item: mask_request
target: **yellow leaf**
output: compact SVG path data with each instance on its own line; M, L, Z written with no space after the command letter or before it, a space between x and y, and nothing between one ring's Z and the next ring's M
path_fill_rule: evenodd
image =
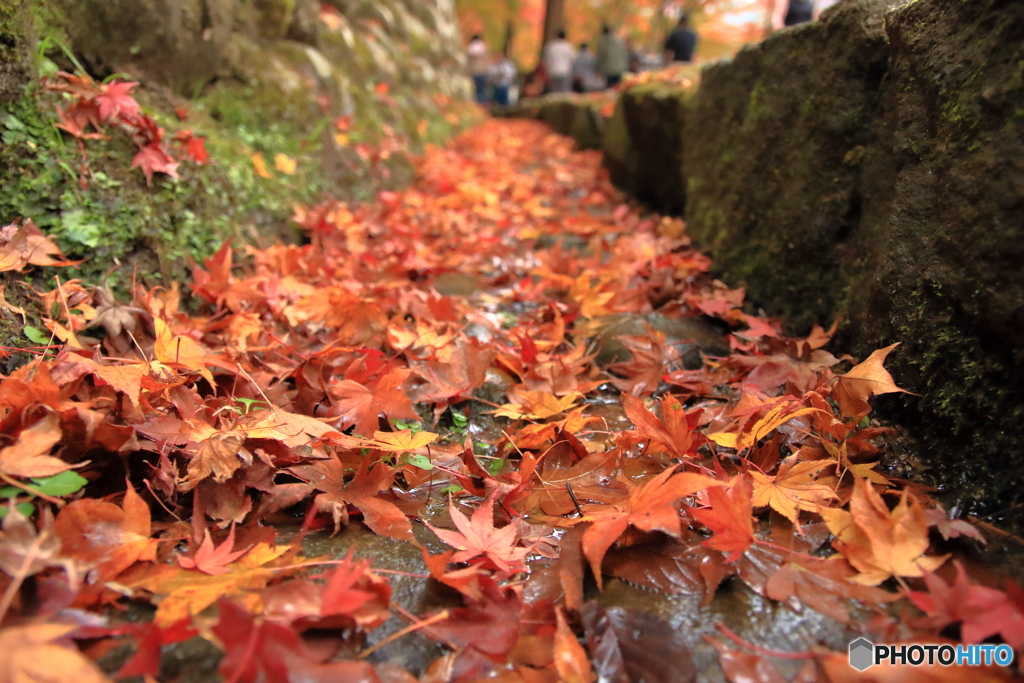
M255 172L259 176L265 178L270 178L272 177L267 168L266 162L262 154L258 153L254 153L251 157Z
M773 409L754 425L750 432L744 434L738 443L740 449L748 448L788 421L798 417L816 412L823 412L816 408L803 408L784 415L784 410L792 404L782 404Z
M244 556L228 567L232 570L225 574L211 575L195 570L163 565L159 570L132 584L158 595L166 596L160 601L154 620L158 626L166 627L197 614L216 602L220 597L228 595L240 598L250 610L259 607L259 595L249 592L263 589L275 573L273 568L265 566L290 550L289 546L272 546L266 543L259 543Z
M295 173L297 166L297 162L281 152L275 156L275 168L279 171L287 175L292 175Z
M157 360L168 365L177 365L199 373L213 386L214 380L212 373L207 369L204 361L208 354L194 339L180 335L175 336L165 322L159 318L154 318L154 324L157 335L154 345L154 354Z
M708 438L718 445L727 448L735 449L737 445L737 440L738 438L736 434L728 433L714 433L708 435Z
M347 147L350 143L350 138L348 134L342 133L337 133L334 137L336 144L341 147Z
M436 440L439 435L429 432L421 431L414 434L410 429L396 432L386 432L376 431L372 440L364 440L365 447L392 452L408 452L417 450Z
M559 398L547 392L539 391L521 391L516 394L516 398L522 399L525 403L508 403L501 406L494 414L515 419L523 418L532 419L545 419L569 410L575 406L576 401L583 396L578 392L574 392L566 396Z
M818 511L832 499L838 498L831 487L822 482L816 481L815 477L820 470L838 464L833 460L823 460L796 462L792 459L788 459L782 463L776 476L768 476L756 471L750 471L753 482L753 507L769 506L790 520L797 527L799 510Z

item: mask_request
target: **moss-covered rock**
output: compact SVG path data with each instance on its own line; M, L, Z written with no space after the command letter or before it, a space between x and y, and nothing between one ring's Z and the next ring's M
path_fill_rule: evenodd
M526 98L515 105L494 110L494 115L502 117L519 118L534 118L547 124L556 132L573 138L580 149L601 149L605 135L606 118L602 112L604 101L593 96L568 93L564 94L550 94L542 97Z
M733 284L746 284L751 298L772 313L784 315L796 332L833 317L842 289L837 267L852 229L859 223L861 206L859 154L870 140L870 127L890 51L881 25L889 0L851 0L833 7L821 20L781 31L763 42L743 49L734 59L705 68L686 133L687 219L690 235L713 256L715 270Z
M980 498L1002 509L1024 502L1024 287L1024 98L1024 5L990 0L919 0L888 15L886 24L893 57L882 90L873 143L866 150L862 185L863 217L851 242L853 257L844 262L840 280L849 285L844 336L862 350L900 341L904 342L889 364L902 385L922 395L920 399L892 401L892 408L904 423L916 424L941 480L953 486L969 507Z
M19 98L24 87L30 80L34 72L32 63L35 32L30 6L20 0L0 0L0 105Z
M288 222L296 204L315 202L327 195L357 200L407 181L413 169L407 155L429 142L440 142L474 117L452 97L468 91L465 75L444 69L461 49L452 38L424 37L425 28L400 0L388 0L388 12L397 17L393 35L372 20L339 14L321 22L319 3L302 0L142 0L138 3L50 0L11 3L0 0L0 45L16 46L15 52L0 50L0 75L26 70L8 95L0 98L0 224L29 217L51 234L68 254L86 262L61 274L97 282L107 276L116 289L136 276L151 284L186 278L189 259L203 259L227 238L266 243L278 238L299 239ZM38 54L41 69L76 68L80 63L97 78L118 72L142 82L132 93L171 137L186 128L204 137L213 163L206 166L182 163L179 181L158 173L150 186L131 162L138 149L123 130L107 129L107 140L84 140L84 154L72 138L55 127L60 97L35 86ZM262 155L268 178L258 173L253 156ZM346 134L336 137L335 120L345 120ZM375 59L382 54L393 66L385 71ZM398 73L399 59L418 65ZM415 35L426 48L419 51L411 42ZM455 22L453 12L436 20ZM277 156L287 157L278 169Z
M643 161L634 165L629 174L614 174L613 179L639 199L658 207L663 213L682 214L686 200L686 180L684 172L684 153L687 142L684 132L694 101L693 90L674 84L653 82L632 87L621 94L619 104L630 144L636 148Z
M603 165L608 170L611 181L618 187L627 192L635 191L634 179L637 175L640 162L640 153L632 138L626 119L624 106L621 99L617 102L613 112L604 125L604 138L602 143Z

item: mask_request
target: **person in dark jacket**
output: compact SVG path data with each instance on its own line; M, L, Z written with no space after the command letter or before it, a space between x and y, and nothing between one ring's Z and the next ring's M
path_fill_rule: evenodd
M784 26L791 26L803 23L810 22L814 17L814 0L789 0L788 9L784 21Z
M675 62L691 62L698 38L697 34L689 27L688 16L683 13L676 27L666 39L664 47L666 63Z

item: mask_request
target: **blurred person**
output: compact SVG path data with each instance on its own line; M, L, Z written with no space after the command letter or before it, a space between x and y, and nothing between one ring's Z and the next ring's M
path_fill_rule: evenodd
M495 57L489 72L489 82L493 90L493 100L496 105L503 106L509 106L509 92L518 75L515 65L506 52Z
M473 36L467 47L467 57L468 69L474 84L476 103L487 104L487 85L490 68L490 61L486 45L478 34Z
M811 21L816 15L815 13L814 0L789 0L788 7L785 15L784 22L784 26L792 26Z
M596 71L597 57L589 49L588 43L581 43L572 67L573 83L572 89L576 92L589 92L601 88Z
M544 68L543 60L535 67L537 68L525 76L522 92L523 97L536 97L543 94L546 86L546 81L547 77Z
M605 80L606 87L613 88L619 84L623 75L629 68L629 53L625 44L608 25L603 25L602 30L602 35L598 43L596 59L596 70Z
M680 18L676 27L665 40L664 49L664 60L667 64L673 62L691 62L698 39L697 35L689 26L689 17L684 13Z
M642 69L643 57L641 48L637 45L635 40L631 36L626 38L625 43L628 56L628 71L632 73L637 73Z
M557 38L551 41L544 47L543 56L544 65L548 80L549 90L556 93L567 92L571 91L573 63L576 55L573 46L566 39L566 34L564 30L559 30Z

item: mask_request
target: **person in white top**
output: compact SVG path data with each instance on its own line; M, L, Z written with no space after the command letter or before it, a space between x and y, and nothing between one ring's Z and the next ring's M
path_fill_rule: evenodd
M486 46L479 35L474 35L467 48L467 61L469 71L474 83L475 98L478 103L483 104L487 103L487 85L490 66L490 60Z
M549 81L549 88L551 92L567 92L571 91L573 65L576 55L575 49L566 39L565 30L558 31L558 37L547 44L544 49L543 59L545 68Z

